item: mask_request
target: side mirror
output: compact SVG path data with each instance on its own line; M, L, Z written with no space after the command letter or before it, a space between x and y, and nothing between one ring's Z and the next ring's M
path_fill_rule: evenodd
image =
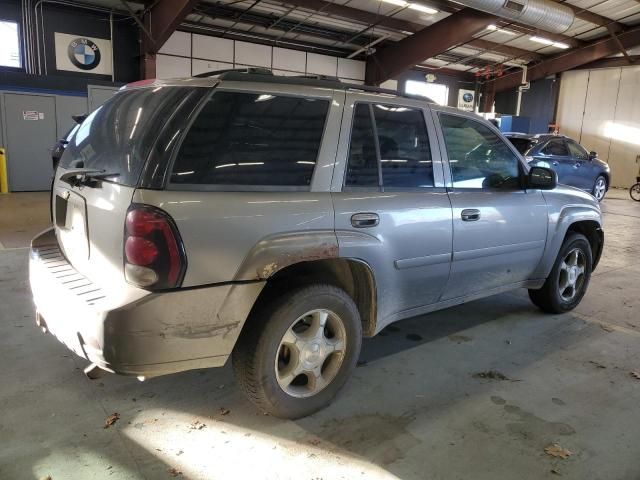
M553 190L557 185L557 175L555 171L544 167L534 166L530 168L528 178L528 188L547 190Z
M598 158L598 156L597 152L593 151L589 152L589 159L590 161Z

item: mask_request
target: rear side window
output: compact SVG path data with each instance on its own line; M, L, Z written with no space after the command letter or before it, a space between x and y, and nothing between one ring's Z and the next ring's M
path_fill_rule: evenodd
M175 184L197 184L243 186L309 187L317 159L330 101L314 99L246 93L216 92L208 101L199 114L186 136L173 166L171 182Z
M189 95L195 95L197 89L189 87L157 87L123 91L118 93L90 114L82 123L70 133L69 142L61 158L60 166L64 168L91 168L118 175L109 178L109 181L130 186L136 185L147 158L163 127L167 121Z
M352 128L347 172L345 185L354 186L377 187L379 184L379 176L378 163L375 142L375 133L373 125L371 112L368 104L357 104L355 110Z
M434 185L431 153L424 118L422 111L403 107L391 107L377 104L373 107L379 142L383 183L384 187L405 187L409 188L430 187Z
M379 104L367 104L361 103L356 105L352 128L348 164L345 185L352 187L375 187L382 186L386 189L399 188L414 188L433 187L434 181L431 155L428 136L423 112L417 109Z

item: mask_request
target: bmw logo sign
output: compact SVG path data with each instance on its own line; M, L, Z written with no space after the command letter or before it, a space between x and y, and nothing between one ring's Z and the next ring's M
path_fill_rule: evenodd
M80 37L69 43L68 50L68 56L71 62L78 68L84 70L91 70L95 68L99 65L101 57L100 51L97 45L92 41L86 38Z
M468 92L463 94L463 101L469 103L473 102L473 94Z

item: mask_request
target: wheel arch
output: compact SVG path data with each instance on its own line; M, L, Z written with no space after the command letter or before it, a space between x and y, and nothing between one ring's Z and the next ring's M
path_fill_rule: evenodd
M594 220L581 220L570 224L563 239L563 243L568 235L573 232L579 233L585 236L589 242L592 252L592 272L597 266L602 254L604 243L604 236L603 231L599 223Z
M593 258L593 270L597 265L602 253L604 242L604 236L602 228L602 220L600 212L596 205L580 204L568 204L559 208L557 213L550 213L550 223L547 235L547 240L543 256L531 279L536 280L546 279L551 271L560 250L569 232L573 231L585 235L589 241L592 248Z
M254 304L253 309L259 309L274 296L285 295L293 288L316 283L330 284L344 290L354 301L361 317L363 335L367 337L374 336L377 318L377 297L374 273L370 266L362 260L350 258L325 258L323 259L303 261L285 266L267 278L267 283Z

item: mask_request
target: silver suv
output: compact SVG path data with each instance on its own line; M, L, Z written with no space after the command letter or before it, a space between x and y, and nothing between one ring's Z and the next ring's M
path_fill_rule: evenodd
M297 418L320 409L332 400L356 365L363 336L371 337L393 322L517 288L528 288L532 302L546 312L566 312L580 303L604 246L599 203L589 194L557 184L554 171L529 165L492 125L475 115L390 92L322 78L279 77L267 72L247 70L172 81L145 81L129 85L86 118L70 139L56 172L52 194L53 227L32 240L30 278L39 325L92 364L86 370L91 378L104 371L147 378L190 369L223 366L231 355L239 384L256 406L278 417Z

